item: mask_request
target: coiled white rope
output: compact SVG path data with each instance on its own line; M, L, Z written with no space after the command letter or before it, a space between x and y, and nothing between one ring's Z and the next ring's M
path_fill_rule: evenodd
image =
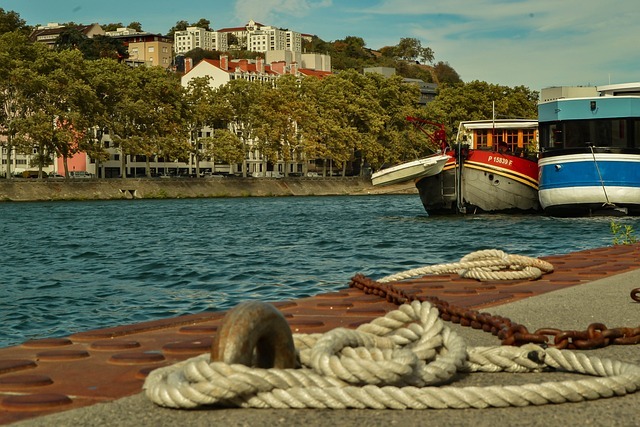
M379 409L476 408L535 405L590 400L636 392L640 387L640 366L554 349L545 350L535 345L467 348L462 338L443 324L436 308L427 303L414 301L353 330L338 328L324 334L295 334L294 341L302 369L259 369L237 364L210 361L210 355L206 354L151 372L145 381L144 390L149 399L159 405L174 408L193 408L203 405L217 405L260 408L373 408ZM538 372L549 368L599 377L578 380L524 385L476 387L435 387L451 380L455 372Z
M533 280L541 277L543 273L549 273L553 271L553 265L546 261L535 258L519 255L511 255L496 249L490 249L473 252L461 258L459 262L453 263L433 265L410 270L384 277L377 281L382 283L402 280L418 276L456 273L465 278L473 278L481 281L498 280L521 280L528 279Z

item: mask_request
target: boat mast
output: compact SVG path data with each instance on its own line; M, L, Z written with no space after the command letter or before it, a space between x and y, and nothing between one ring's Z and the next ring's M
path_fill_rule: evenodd
M495 101L492 101L492 137L495 141L493 144L493 150L495 151L499 151L498 147L498 143L495 128Z

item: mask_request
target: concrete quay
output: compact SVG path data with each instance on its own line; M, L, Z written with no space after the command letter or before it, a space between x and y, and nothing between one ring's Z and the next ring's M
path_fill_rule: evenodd
M207 352L224 313L212 312L74 334L69 337L28 342L0 350L0 423L30 426L68 425L123 426L216 425L235 426L282 425L406 425L506 425L515 426L569 424L604 426L634 426L640 424L640 392L592 401L538 406L481 409L407 410L218 409L179 410L157 407L140 392L144 379L151 370ZM507 317L532 331L544 327L583 330L596 321L610 327L640 328L640 304L630 299L631 290L640 287L640 245L620 245L542 258L554 265L554 271L537 280L479 282L454 275L429 276L393 283L397 287L412 295L434 296L457 305ZM275 303L295 333L324 332L339 326L354 328L396 308L395 304L353 288L297 300ZM576 379L579 375L546 371L539 374L463 374L452 385L458 387L536 383ZM589 355L640 365L640 347L615 345L593 350L580 350ZM471 346L499 346L499 340L491 334L447 322Z

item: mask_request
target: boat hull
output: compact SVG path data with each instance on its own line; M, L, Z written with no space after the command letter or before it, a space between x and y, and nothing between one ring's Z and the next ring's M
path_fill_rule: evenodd
M372 175L372 183L374 186L389 185L410 181L423 177L430 176L440 173L450 157L446 155L434 155L428 157L389 168L377 172Z
M532 160L507 154L502 154L492 151L472 150L462 162L457 162L453 156L440 174L417 180L416 185L424 208L430 215L460 213L534 213L540 211L537 180L537 163ZM460 173L460 163L463 167Z
M564 155L554 155L541 159L539 163L540 177L539 199L545 213L554 216L577 216L624 213L640 216L640 154L623 153L590 152Z

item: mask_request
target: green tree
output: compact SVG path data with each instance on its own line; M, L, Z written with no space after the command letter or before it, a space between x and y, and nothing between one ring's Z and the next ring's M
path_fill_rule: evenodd
M122 166L123 176L126 176L126 156L144 155L146 175L151 177L150 158L161 155L164 161L186 157L189 151L186 122L187 108L183 90L176 76L170 74L161 67L137 67L130 71L122 81L123 92L116 107L110 127L114 130L112 137L120 146L122 153Z
M48 165L44 162L52 152L63 159L65 175L68 175L68 159L78 152L84 139L89 137L87 130L92 124L99 108L97 96L87 80L86 64L79 51L66 51L50 51L39 56L34 63L34 68L37 72L29 88L28 105L31 112L22 122L21 128L23 137L26 141L31 141L38 146L38 155L36 160L40 162L39 169Z
M204 158L213 156L217 154L215 144L217 138L210 138L203 143L201 132L203 128L214 129L226 129L229 123L232 119L231 112L226 103L221 91L213 89L211 85L209 77L199 77L190 80L186 90L186 103L188 107L188 116L187 125L190 137L191 145L191 153L193 154L196 164L196 172L199 177L200 173L200 161ZM217 135L226 142L228 139L226 134Z
M369 154L369 159L373 167L378 167L384 164L394 164L411 160L431 154L439 148L433 147L430 141L426 140L421 133L416 133L406 119L409 116L415 116L419 114L419 108L416 101L419 97L419 89L417 85L404 83L402 77L396 76L386 79L380 76L372 75L376 86L375 93L377 102L384 113L383 118L384 122L383 129L380 133L376 152L378 155Z
M143 32L142 24L140 22L136 21L133 21L129 23L130 24L126 27L132 29L139 32Z
M344 81L337 75L330 75L323 79L307 78L302 81L302 96L308 110L307 118L300 123L301 140L305 159L323 159L323 176L327 174L327 162L331 165L334 158L341 158L346 160L358 142L359 137L358 130L351 122L349 117L344 113L349 107L351 100L348 92L343 89ZM303 172L307 172L306 168Z
M201 150L204 155L214 161L220 161L231 164L239 163L243 161L245 155L241 139L234 133L228 129L214 129L211 137L206 137L199 140L202 146Z
M462 83L462 80L457 72L450 66L448 62L440 61L433 66L434 81L439 84L448 84L450 85L455 84Z
M289 172L289 165L292 160L298 160L301 146L298 125L304 120L307 106L302 100L300 85L297 78L292 75L286 75L279 78L275 87L265 89L257 104L254 104L255 112L255 132L258 142L258 147L265 163L270 161L275 163L278 159L284 163L285 177ZM268 170L265 164L264 170Z
M422 47L421 42L415 38L401 38L400 41L395 50L395 54L403 60L418 61L425 63L431 63L435 57L432 49Z
M176 32L181 31L185 31L189 25L188 21L182 20L178 21L177 21L175 25L169 29L169 30L166 35L168 37L173 37Z
M242 165L242 173L245 178L247 175L247 159L251 148L254 136L255 118L255 109L253 106L258 103L262 95L264 88L263 84L258 82L252 82L242 79L237 79L232 81L220 88L225 104L229 107L229 112L232 118L230 123L232 130L241 140L243 154Z
M204 19L206 18L202 18L196 22L191 24L191 26L202 28L208 31L212 31L211 27L210 26L210 20Z
M119 28L123 28L124 26L121 21L117 23L112 23L101 25L101 28L106 32L112 31L116 31Z
M493 118L495 108L495 118L522 118L537 119L537 109L538 93L523 86L510 87L479 81L449 85L442 85L439 89L435 100L426 105L422 113L424 118L436 122L443 123L450 132L453 137L460 121L467 120L485 120Z
M185 53L184 56L192 59L193 66L197 65L200 62L204 59L211 59L216 60L220 58L220 52L217 51L205 50L199 47L191 50Z
M55 46L56 50L84 50L87 44L89 44L88 39L81 31L74 27L67 27L61 32L55 42Z
M6 141L2 144L5 149L7 162L4 174L7 178L11 177L11 156L13 151L22 147L17 147L23 139L17 139L20 121L25 119L31 111L29 104L29 97L33 90L32 87L38 74L34 67L35 61L42 55L48 55L48 48L41 44L31 44L24 33L17 31L0 34L0 133L6 137Z
M94 60L101 58L111 58L120 61L128 57L128 51L121 40L109 36L97 35L92 38L89 38L75 28L66 28L60 35L56 41L55 46L56 50L79 50L85 59Z
M100 163L109 159L109 154L105 149L102 139L103 135L111 131L112 119L116 113L119 103L124 95L123 82L127 81L126 77L131 68L125 64L109 59L100 59L93 61L87 61L88 80L96 95L99 101L99 107L92 126L90 137L85 140L83 145L81 145L81 150L86 152L96 163L96 172L100 174Z
M6 11L2 8L0 8L0 35L11 32L15 31L19 31L27 35L29 28L24 20L20 18L20 16L17 12L13 11Z

